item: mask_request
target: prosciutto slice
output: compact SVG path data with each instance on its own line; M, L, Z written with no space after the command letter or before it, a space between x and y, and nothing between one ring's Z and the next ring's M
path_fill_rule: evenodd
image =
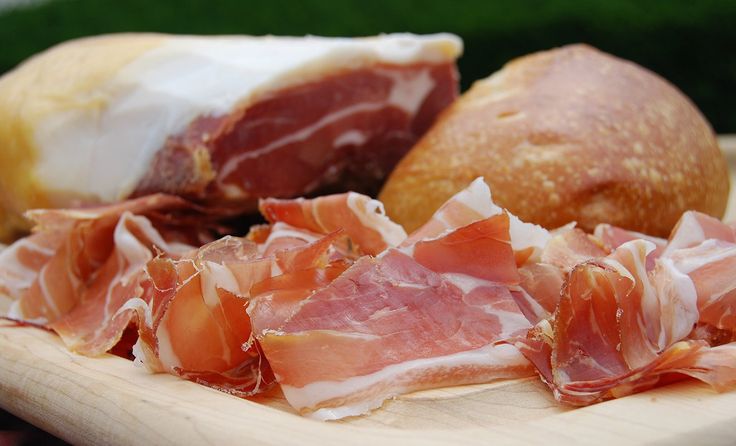
M109 259L119 256L128 256L127 260L120 259L119 267L124 269L126 262L138 257L128 243L132 238L143 240L149 250L158 249L175 256L191 247L178 242L169 243L164 241L148 219L132 217L134 213L154 216L161 211L175 212L191 206L175 196L155 195L110 206L75 210L45 210L29 212L29 217L36 222L35 232L32 236L19 240L2 252L0 259L0 291L6 299L13 301L8 317L44 324L52 323L69 313L81 302L88 300L85 294L88 288L92 287L100 269L104 268ZM116 245L119 241L121 249L130 248L127 252L116 252Z
M709 383L720 390L736 386L736 344L732 344L736 318L731 317L734 305L732 272L736 264L736 252L731 227L698 213L685 213L665 246L640 238L620 244L610 255L575 265L566 280L561 299L553 316L539 322L526 338L515 343L536 366L541 377L553 390L560 401L579 406L644 390L658 384L673 374L689 375Z
M143 285L145 292L142 298L129 301L127 306L138 311L140 336L134 348L136 360L154 372L167 372L242 396L252 395L273 381L268 365L260 354L259 346L251 341L251 324L245 310L252 285L267 279L276 273L298 271L326 263L329 249L339 233L335 233L312 242L264 257L256 244L245 239L226 237L189 253L179 260L160 258L150 261L146 268L147 279Z
M271 222L280 222L319 234L326 234L341 228L350 237L355 250L367 255L376 255L389 247L398 245L406 239L407 235L401 226L393 222L386 216L382 203L361 194L351 192L310 199L281 200L275 199L261 200L259 207L262 214Z
M530 326L508 289L519 281L510 233L511 218L501 210L486 218L483 213L472 210L450 222L442 214L468 208L467 201L488 199L491 206L490 196L479 182L450 200L420 236L414 234L398 248L391 248L374 257L364 256L335 278L331 278L342 269L340 264L306 273L280 276L254 288L259 294L253 297L248 308L256 338L261 346L288 401L300 412L319 419L332 419L361 414L380 406L386 399L401 393L427 388L487 381L500 378L525 376L530 373L530 366L513 346L500 342L527 332Z

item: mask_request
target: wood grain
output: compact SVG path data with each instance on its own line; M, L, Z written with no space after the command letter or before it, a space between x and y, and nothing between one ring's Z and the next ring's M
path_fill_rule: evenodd
M601 444L732 444L736 434L736 391L718 394L705 385L689 380L640 394L583 408L573 409L558 405L538 379L511 380L481 385L432 390L399 397L368 416L328 423L312 421L295 415L277 391L251 400L244 400L167 375L152 375L121 358L109 355L98 358L88 358L68 352L54 335L43 330L0 322L0 406L74 444L217 444L248 444L393 445L490 444L497 441L506 444L584 444L594 441ZM721 137L721 143L732 167L732 183L736 164L736 136ZM730 201L728 216L736 220L736 201Z
M411 395L392 402L372 415L339 423L326 423L309 420L268 405L268 398L259 402L243 400L167 375L151 375L118 357L87 358L68 352L53 334L37 329L0 323L0 406L74 444L173 444L260 444L271 445L304 444L336 445L415 444L437 445L456 444L522 444L544 442L548 444L584 444L593 439L602 444L700 443L731 444L736 435L736 392L719 394L694 381L686 381L648 392L584 408L571 410L552 403L546 390L533 379L510 381L484 386ZM462 418L475 420L458 424L452 421Z

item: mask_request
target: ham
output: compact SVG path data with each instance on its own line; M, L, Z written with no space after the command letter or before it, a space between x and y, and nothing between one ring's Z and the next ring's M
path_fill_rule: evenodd
M361 414L380 406L388 398L403 393L427 388L489 381L495 379L529 375L530 366L513 346L501 342L526 332L530 326L509 290L520 282L509 230L514 221L500 209L493 207L487 187L475 182L469 189L453 197L426 227L413 234L397 248L389 248L377 256L363 256L345 270L342 264L333 264L304 273L282 275L256 286L248 310L255 335L289 403L301 413L317 419L332 419ZM468 201L484 207L482 213L468 207ZM541 229L523 226L534 234ZM518 239L521 246L529 241Z
M259 206L261 213L271 222L279 222L320 234L326 234L342 228L352 241L353 249L364 254L377 255L389 247L399 245L408 237L401 226L391 221L385 214L382 203L361 194L350 192L348 193L308 199L283 200L271 199L262 200Z
M405 236L403 230L380 214L380 204L365 196L350 193L309 200L279 200L266 203L272 224L256 226L247 238L225 237L198 248L176 241L192 238L187 228L176 229L177 220L193 218L182 210L201 210L174 196L150 196L110 206L77 210L33 211L32 215L38 223L36 234L20 241L2 252L4 263L0 264L2 291L11 303L10 318L31 321L53 329L70 349L86 355L98 355L114 348L122 352L131 347L137 363L154 372L166 372L241 396L253 395L274 381L271 371L251 333L250 320L245 310L252 285L280 274L289 274L324 266L331 262L347 266L364 253L359 246L377 249L399 243ZM135 345L117 345L131 326L137 326L138 336ZM342 209L345 229L325 216ZM293 209L306 210L301 215L313 220L293 219Z
M366 413L396 395L423 389L525 376L536 370L561 402L583 405L634 393L671 380L672 375L690 375L722 390L736 386L736 284L731 273L736 267L736 243L733 227L697 213L686 213L666 242L610 226L600 226L592 236L570 225L551 231L525 223L494 204L484 180L478 179L443 205L425 225L410 235L384 215L381 203L354 192L309 199L264 199L259 205L269 224L254 226L245 238L226 236L199 247L184 242L202 239L201 231L177 226L202 209L177 197L156 195L98 208L30 212L37 224L36 233L0 251L0 295L10 306L8 317L52 328L70 349L89 355L132 349L136 362L151 371L173 374L245 398L278 382L288 402L299 412L315 419L335 419Z
M393 167L459 93L455 61L462 49L460 38L449 34L425 35L393 34L362 38L214 36L180 36L157 34L119 34L69 41L33 58L0 79L0 136L12 150L0 168L0 194L7 198L0 205L0 242L19 229L21 212L34 207L63 207L112 202L159 192L187 197L213 209L228 209L231 214L255 211L259 197L294 197L316 192L356 190L374 193Z
M255 243L244 239L228 237L218 240L189 253L179 260L158 258L149 262L145 271L147 276L142 297L128 301L127 307L138 312L140 336L133 350L137 361L153 372L168 372L240 396L247 396L257 393L273 381L268 365L262 357L259 346L251 341L251 324L245 310L253 284L266 280L277 273L301 271L326 262L326 257L332 243L339 234L335 233L312 242L263 256Z
M84 295L93 284L100 269L105 268L106 262L119 255L133 257L138 256L132 252L117 252L116 242L124 243L119 248L128 247L127 243L131 238L143 240L149 251L155 246L171 255L177 255L191 247L177 241L170 243L163 240L148 218L134 217L133 213L154 216L160 211L166 210L173 213L186 209L191 205L176 197L161 195L154 195L114 205L76 210L43 210L30 212L29 216L37 224L34 235L19 240L2 252L0 259L0 293L13 302L8 317L44 324L52 323L68 313L85 300ZM118 265L123 268L124 261Z
M732 271L736 264L736 253L732 228L716 220L694 212L684 214L667 242L632 237L632 233L606 227L595 232L610 245L618 245L611 254L580 263L573 268L566 279L560 301L553 315L537 323L524 339L517 340L515 344L536 367L541 377L553 390L558 400L575 405L584 405L645 390L667 380L673 374L688 375L709 383L720 391L736 386L736 346L734 334L736 318L731 317L734 307Z

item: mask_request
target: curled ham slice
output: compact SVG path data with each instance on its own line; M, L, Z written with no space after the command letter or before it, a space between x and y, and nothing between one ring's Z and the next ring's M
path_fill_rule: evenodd
M271 223L280 222L319 234L326 234L341 228L349 236L360 252L371 255L376 255L389 247L396 246L406 239L406 233L401 226L393 222L386 216L382 203L361 194L350 192L343 194L332 195L310 199L297 199L289 200L269 199L261 200L259 206L261 212Z
M120 241L128 241L131 237L145 240L148 249L152 250L154 245L160 250L175 255L189 249L188 245L176 242L170 243L164 241L148 219L132 219L133 214L151 215L163 210L174 211L187 208L189 204L179 198L163 195L155 195L110 206L75 210L46 210L30 211L28 215L36 224L33 235L18 241L2 252L0 259L0 292L13 301L8 317L44 324L52 323L71 311L86 298L87 289L96 286L92 283L101 268L105 267L108 260L122 254L116 251L116 232ZM125 215L128 226L118 229L121 217Z
M428 222L414 232L403 244L409 246L421 240L438 236L445 232L503 212L503 209L496 205L492 200L490 188L480 176L472 182L469 186L452 197L438 209ZM510 220L510 234L511 244L517 256L517 263L521 264L534 253L544 248L550 236L547 230L537 225L523 222L516 216L508 213Z
M146 292L143 298L130 301L128 307L138 309L140 335L134 350L137 360L152 371L171 373L241 396L254 394L273 381L268 365L260 354L259 346L251 341L251 324L245 309L252 285L283 271L290 272L311 268L324 263L332 242L340 234L334 233L314 242L278 252L274 255L262 256L256 244L245 239L225 237L188 254L179 260L157 258L148 263L146 270L148 277L144 285Z
M530 322L535 324L545 318L549 318L554 311L560 299L560 293L567 274L578 264L593 259L604 256L608 253L599 240L570 225L551 232L549 237L539 256L527 260L519 267L520 281L519 287L512 292L518 304Z
M666 246L642 239L623 242L610 255L576 265L566 279L561 299L553 316L539 322L525 338L514 343L535 365L543 379L553 390L560 401L579 406L644 390L658 384L673 374L689 375L706 382L721 390L736 386L736 362L734 336L736 318L732 318L734 281L729 273L736 265L732 228L711 218L690 211L681 218ZM596 231L604 241L631 237L617 229L604 228L608 235L601 230Z

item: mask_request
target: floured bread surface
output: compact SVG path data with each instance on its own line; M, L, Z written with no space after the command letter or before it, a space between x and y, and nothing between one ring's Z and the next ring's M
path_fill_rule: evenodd
M664 79L643 68L584 45L572 45L523 57L510 62L500 71L478 82L443 114L393 172L380 196L389 215L410 231L423 223L439 205L477 176L484 176L497 203L525 220L552 228L574 221L589 231L599 223L609 223L653 235L666 236L684 210L698 210L720 218L724 213L729 190L728 169L711 127L690 100Z
M445 34L422 36L402 34L363 38L273 37L220 36L216 37L174 36L152 34L122 34L76 40L55 47L31 59L0 79L0 196L6 214L13 216L30 207L47 206L71 206L82 203L111 202L125 198L133 192L155 156L169 138L182 132L198 117L221 116L281 89L314 81L331 74L379 64L396 65L453 62L462 49L458 37ZM7 238L10 227L0 231L0 238Z

